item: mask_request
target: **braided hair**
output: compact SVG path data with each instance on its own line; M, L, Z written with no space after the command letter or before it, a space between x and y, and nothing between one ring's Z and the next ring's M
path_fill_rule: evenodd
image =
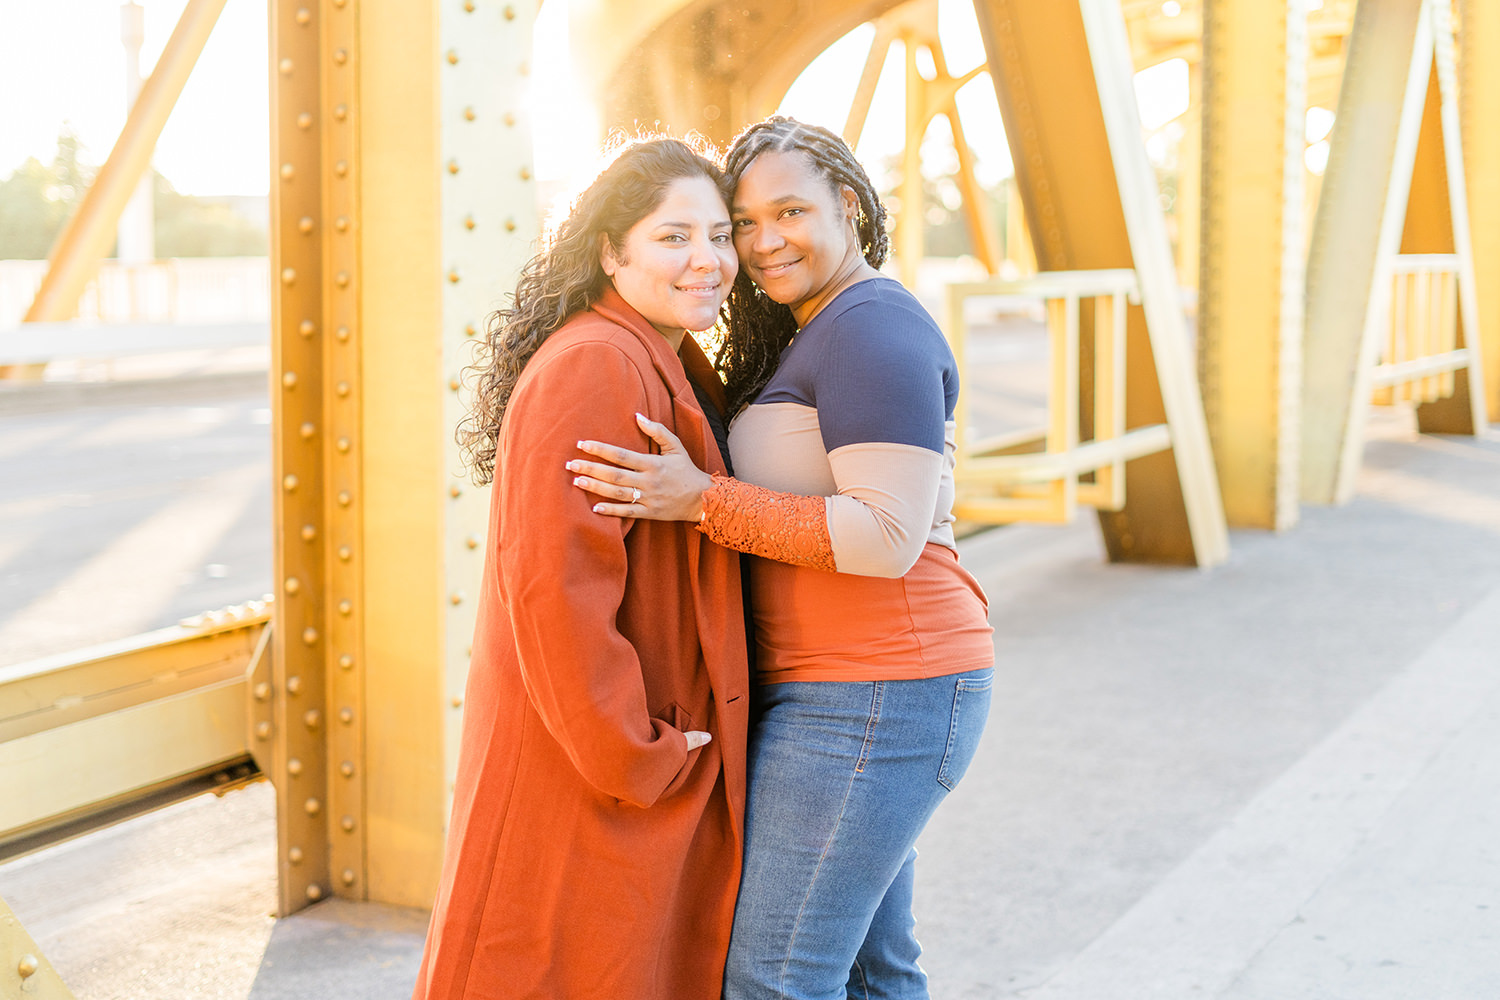
M844 185L853 190L858 200L857 230L862 254L871 267L879 268L888 256L890 241L886 226L886 212L866 172L843 139L830 130L783 116L773 116L738 133L725 157L725 182L732 191L752 163L765 152L799 152L805 154L837 197ZM714 360L727 382L728 411L731 415L756 396L773 375L781 353L798 329L789 306L774 301L754 284L742 266L733 286L726 307L727 318L723 343Z

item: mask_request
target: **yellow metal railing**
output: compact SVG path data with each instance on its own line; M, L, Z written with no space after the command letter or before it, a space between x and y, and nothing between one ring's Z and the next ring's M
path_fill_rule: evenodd
M152 633L36 661L0 667L0 786L8 791L0 800L0 858L13 856L197 793L253 780L268 762L271 745L269 662L270 611L268 602L259 601L204 614Z
M961 519L992 523L1020 521L1069 522L1081 505L1103 510L1120 510L1125 504L1125 462L1172 447L1170 432L1164 423L1126 429L1126 306L1140 302L1137 280L1133 270L1043 272L1024 280L959 283L948 286L944 326L965 386L957 411L956 515ZM985 439L972 435L967 402L978 392L966 362L969 332L965 311L969 300L1004 296L1037 299L1044 305L1050 348L1047 426ZM1092 377L1088 379L1081 363L1086 313L1091 313ZM1092 416L1090 435L1084 438L1080 425L1085 403Z
M1451 254L1413 255L1396 255L1391 271L1390 322L1379 347L1380 354L1372 376L1373 402L1382 406L1404 401L1427 403L1452 396L1456 388L1455 371L1469 366L1469 350L1458 347L1459 297L1458 293L1459 257Z

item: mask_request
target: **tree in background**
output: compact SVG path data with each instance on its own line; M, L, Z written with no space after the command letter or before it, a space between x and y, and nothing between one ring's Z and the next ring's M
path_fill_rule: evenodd
M83 145L66 125L59 135L57 152L49 166L31 157L0 182L0 259L46 259L64 225L78 207L96 171L82 159ZM153 170L155 242L158 257L264 256L269 250L265 226L245 217L230 206L217 201L178 193L168 180Z

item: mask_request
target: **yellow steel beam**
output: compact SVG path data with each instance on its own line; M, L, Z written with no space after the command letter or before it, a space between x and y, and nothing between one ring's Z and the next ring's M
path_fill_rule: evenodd
M1430 399L1417 407L1418 428L1427 433L1479 434L1487 423L1483 381L1484 361L1480 332L1466 179L1461 144L1450 0L1429 0L1433 49L1421 127L1416 150L1401 246L1401 254L1455 254L1458 273L1458 348L1467 351L1468 365L1444 398ZM1429 383L1429 396L1435 395L1436 382ZM1428 353L1436 353L1437 345L1428 344Z
M120 214L148 167L157 139L227 0L189 0L149 78L144 82L117 141L75 213L63 229L50 255L47 273L23 321L28 322L58 321L72 317L78 300L115 233Z
M1488 420L1500 423L1500 131L1493 126L1500 118L1500 46L1500 6L1488 0L1459 0L1460 19L1459 98L1476 282L1478 336L1487 364L1485 375Z
M1227 533L1154 173L1145 151L1132 84L1129 46L1120 7L1112 0L1030 3L1019 0L981 0L975 6L1041 270L1133 268L1139 276L1143 305L1128 310L1126 429L1165 422L1172 428L1173 451L1136 459L1127 465L1126 509L1099 515L1111 559L1213 565L1227 556ZM1086 349L1079 363L1092 367L1092 351Z
M1424 0L1362 0L1356 10L1337 113L1308 256L1302 406L1301 495L1307 503L1341 503L1353 493L1353 475L1363 448L1363 429L1370 395L1376 328L1388 302L1389 284L1378 264L1395 253L1399 245L1432 53L1430 25L1424 15Z
M1267 7L1261 0L1204 0L1202 264L1199 282L1199 376L1228 522L1235 526L1275 529L1289 528L1297 519L1298 410L1302 337L1302 240L1304 82L1306 65L1305 3L1299 0Z
M5 996L38 1000L74 1000L72 994L4 900L0 898L0 990Z

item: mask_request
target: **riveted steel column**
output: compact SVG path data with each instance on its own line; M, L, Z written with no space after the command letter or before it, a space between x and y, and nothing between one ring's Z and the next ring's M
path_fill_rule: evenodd
M1101 523L1111 559L1213 565L1227 556L1227 536L1172 258L1153 170L1146 155L1131 80L1130 51L1120 8L1113 0L1035 3L1019 0L981 0L975 5L1039 264L1043 270L1135 268L1140 284L1143 304L1128 310L1126 427L1168 422L1174 448L1127 464L1127 505L1121 512L1100 512ZM1089 371L1093 357L1084 355L1079 362Z
M322 85L317 120L321 126L323 283L321 355L323 396L322 433L324 496L324 584L326 731L325 753L326 813L330 882L339 895L359 899L368 898L365 790L369 775L365 751L364 569L362 456L364 451L361 348L363 338L360 187L362 179L360 78L364 63L359 34L368 0L324 0L319 55Z
M322 200L322 109L320 105L320 37L324 18L312 0L276 0L271 5L272 192L272 266L277 278L272 325L273 464L275 477L273 572L278 583L274 607L270 734L257 731L257 748L270 739L278 818L279 910L286 915L330 892L327 817L325 566L323 350L324 320L324 224Z
M0 989L4 996L32 998L36 1000L73 1000L73 996L54 969L4 900L0 898Z
M1227 519L1235 526L1284 529L1296 523L1303 278L1302 253L1302 142L1307 55L1306 0L1267 5L1260 0L1204 0L1202 239L1199 285L1199 376Z
M1459 49L1459 104L1468 191L1469 216L1476 279L1478 336L1487 364L1484 379L1488 421L1500 422L1500 131L1493 126L1500 118L1500 44L1500 6L1488 0L1457 0L1460 14Z

